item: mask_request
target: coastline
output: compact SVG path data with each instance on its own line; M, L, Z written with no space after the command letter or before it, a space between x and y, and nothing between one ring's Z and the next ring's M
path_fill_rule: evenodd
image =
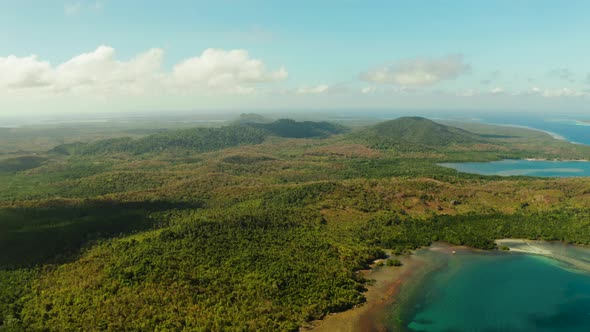
M507 246L510 252L535 255L545 257L553 260L564 265L565 268L572 270L588 273L590 273L590 258L577 258L574 253L566 251L568 247L556 247L563 250L558 251L553 248L557 244L562 246L566 244L559 242L544 241L538 240L516 239L500 239L495 242L500 246ZM571 248L588 249L588 247L571 245Z
M539 161L558 162L589 162L590 160L584 159L557 159L537 158L526 158L523 160L530 161ZM509 160L511 159L506 159Z
M386 331L385 319L374 319L382 317L383 311L386 307L394 303L403 286L410 281L417 271L427 263L413 253L397 257L404 264L399 267L371 265L371 269L359 271L365 278L374 281L366 286L367 290L364 294L366 302L346 311L329 314L321 320L313 321L299 331L331 332Z
M490 123L482 122L483 124L487 124L491 125L509 127L518 128L531 130L539 132L542 132L550 136L555 139L564 141L568 141L568 142L573 143L573 142L567 140L564 136L561 135L554 132L549 131L524 125L508 124L494 123Z
M410 254L398 257L404 266L399 267L392 267L371 265L371 269L359 271L366 278L374 282L367 285L367 290L364 294L366 302L344 312L329 314L321 320L313 321L299 331L328 332L357 332L374 331L381 332L390 331L393 319L401 322L400 318L405 316L403 304L410 300L417 287L432 272L444 265L442 261L433 261L431 253L443 253L450 258L454 256L474 252L485 252L507 254L527 254L549 259L563 268L578 273L590 273L590 257L576 257L575 250L589 250L588 246L567 245L561 242L554 242L538 240L516 239L499 239L495 241L498 246L506 246L511 249L507 251L485 250L443 243L434 243L430 246L419 249Z
M391 330L387 324L391 318L403 316L403 305L413 294L416 288L429 273L440 267L441 261L434 262L428 252L439 252L444 253L450 257L456 253L468 251L480 251L477 249L438 242L429 246L418 249L409 254L397 257L403 263L402 267L389 267L385 266L379 267L373 264L370 269L358 271L366 278L374 282L367 285L365 294L366 302L346 311L330 314L320 320L314 321L301 328L300 331L327 332L365 332L369 331L384 332Z

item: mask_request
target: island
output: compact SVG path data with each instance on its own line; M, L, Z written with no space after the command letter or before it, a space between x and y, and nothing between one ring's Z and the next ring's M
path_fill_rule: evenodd
M302 328L335 329L330 323L338 312L382 312L378 303L404 306L402 289L410 288L407 280L421 280L424 252L443 253L449 262L461 260L469 249L518 256L518 249L499 250L496 240L508 238L557 241L583 245L590 244L589 222L590 218L590 179L468 174L438 164L452 162L484 162L510 159L579 160L590 156L590 147L570 143L530 129L463 123L443 123L420 117L403 117L391 120L354 125L318 120L267 119L250 113L230 122L162 129L126 128L115 131L107 124L93 124L94 136L80 136L78 129L59 128L60 141L48 137L40 147L32 151L31 142L51 134L46 128L25 128L0 159L0 321L4 327L16 330L156 330L227 330L294 331ZM430 313L405 314L402 323L423 324ZM378 283L387 278L394 283Z

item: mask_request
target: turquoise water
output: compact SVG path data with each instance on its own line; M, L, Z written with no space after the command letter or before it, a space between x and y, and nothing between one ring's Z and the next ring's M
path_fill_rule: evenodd
M438 165L455 169L461 172L485 175L513 176L517 175L524 176L549 177L573 177L590 176L590 162L580 161L550 161L528 160L500 160L502 161L482 162L452 163L442 163Z
M590 272L573 269L569 266L545 257L527 254L509 253L485 253L469 251L461 251L454 255L437 252L428 252L433 261L446 261L443 268L431 273L420 285L410 304L411 309L406 316L404 324L409 331L438 331L442 332L459 331L487 332L498 331L514 332L535 331L548 332L552 331L579 332L590 332ZM580 250L572 253L590 258L590 250Z

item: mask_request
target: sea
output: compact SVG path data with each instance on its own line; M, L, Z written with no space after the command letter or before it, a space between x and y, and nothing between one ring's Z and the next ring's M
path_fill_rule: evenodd
M494 331L517 332L537 331L544 332L590 332L590 273L587 262L590 258L590 249L557 243L538 244L538 246L549 255L515 252L491 251L479 251L466 248L440 251L430 248L419 251L415 254L424 256L437 265L437 269L422 279L405 304L405 310L396 313L401 316L389 318L388 326L393 330L440 332L458 331L473 332L490 332ZM556 257L563 257L563 261L551 257L551 252L557 252Z
M566 140L573 143L579 144L590 145L590 113L587 115L538 115L534 113L527 113L525 114L507 114L487 116L479 116L467 117L463 115L451 116L442 119L454 120L480 123L523 127L545 131L556 138Z

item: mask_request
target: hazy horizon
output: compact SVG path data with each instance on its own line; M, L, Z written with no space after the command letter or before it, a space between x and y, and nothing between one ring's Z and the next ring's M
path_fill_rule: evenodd
M271 110L249 109L223 109L221 110L151 110L141 111L58 113L38 113L34 117L29 114L0 114L0 128L10 126L68 123L76 123L110 121L124 121L132 119L142 119L148 121L154 121L158 119L167 119L181 122L216 121L229 121L234 120L241 114L255 113L265 116L271 119L286 118L291 118L299 120L384 120L407 116L417 116L435 119L480 120L484 118L503 118L507 120L535 115L535 120L544 120L555 121L559 119L578 120L586 120L590 119L585 112L565 111L505 110L498 110L493 113L477 110L457 110L435 109L408 110L394 109L306 109L275 109Z

